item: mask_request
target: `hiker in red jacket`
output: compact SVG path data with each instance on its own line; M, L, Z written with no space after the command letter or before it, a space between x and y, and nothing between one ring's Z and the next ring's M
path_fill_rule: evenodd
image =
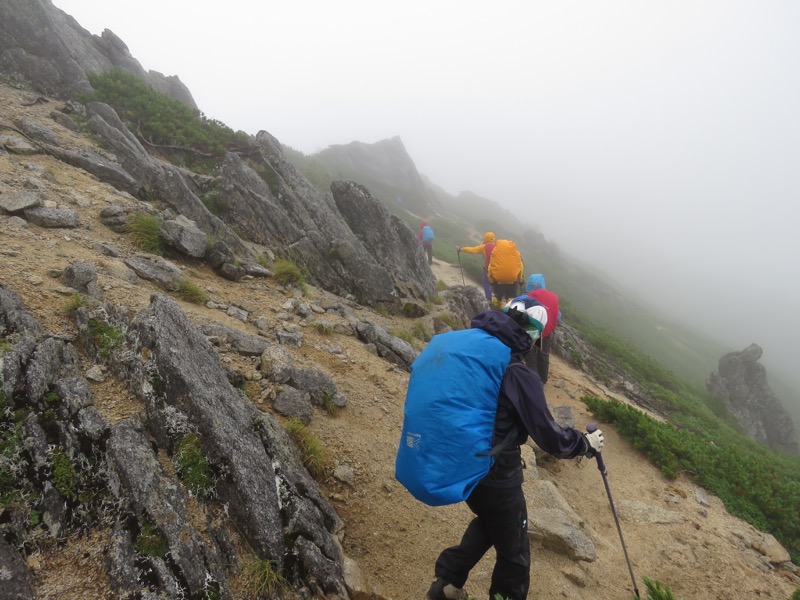
M552 339L551 335L561 317L558 295L546 289L544 274L531 274L526 283L526 291L528 296L538 301L546 310L548 319L541 339L526 356L526 364L538 373L544 385L547 381L549 372L549 353Z
M477 246L469 247L456 246L458 253L462 252L472 254L482 254L484 257L483 280L483 287L487 302L492 303L492 297L493 293L491 284L488 277L488 268L493 250L495 246L496 238L494 232L486 232L483 239L483 243Z

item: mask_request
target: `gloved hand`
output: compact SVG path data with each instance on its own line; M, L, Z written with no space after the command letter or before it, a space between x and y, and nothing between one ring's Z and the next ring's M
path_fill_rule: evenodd
M600 429L595 429L595 431L588 433L582 433L587 443L587 451L583 454L591 459L598 453L602 451L604 440L604 435Z
M457 253L460 253L461 251L461 247L457 245L456 244Z

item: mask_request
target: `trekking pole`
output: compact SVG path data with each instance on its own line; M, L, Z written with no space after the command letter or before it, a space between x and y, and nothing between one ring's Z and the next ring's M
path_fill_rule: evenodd
M637 585L625 543L618 516L616 511L607 477L607 470L601 452L597 452L595 456L598 468L602 476L603 480L618 533L633 586L635 597L638 600L640 599L639 591ZM589 423L586 428L588 433L593 433L597 428L594 423Z
M465 281L464 278L463 269L461 265L460 258L460 249L458 249L457 252L458 261L461 274L462 278L462 285L466 286L465 285Z

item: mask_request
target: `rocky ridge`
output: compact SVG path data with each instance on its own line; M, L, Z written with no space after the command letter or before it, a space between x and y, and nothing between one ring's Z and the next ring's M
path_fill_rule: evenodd
M108 106L67 100L86 87L86 72L116 65L157 86L111 32L92 37L47 0L1 0L0 71L38 91L1 86L0 233L4 476L11 474L21 494L0 513L0 595L14 598L45 597L254 597L251 566L270 564L286 578L285 598L421 598L438 550L454 542L470 515L462 505L433 510L412 500L391 477L408 367L417 352L407 333L423 328L430 334L467 321L483 304L477 287L458 285L438 263L432 276L409 230L381 208L364 186L338 181L328 194L319 194L284 158L280 143L263 130L251 140L257 151L245 157L231 152L215 176L199 176L154 159ZM728 515L717 500L685 480L666 481L609 428L607 457L635 571L668 583L680 598L786 598L797 585L797 571L776 541ZM530 448L525 448L535 576L531 594L547 598L616 598L633 593L594 463L553 461ZM647 407L645 395L612 376L610 390L556 358L547 394L561 422L583 426L590 417L577 398L584 393L619 397ZM331 452L332 462L312 477L283 427L290 417L310 428ZM140 252L127 232L138 214L157 218L166 248L164 257ZM316 283L305 291L277 283L272 272L275 255L292 257ZM189 478L181 457L194 448L209 464L199 481ZM467 587L476 594L487 587L491 555L477 567ZM182 299L189 283L210 296L200 305ZM565 324L559 335L584 352L578 335ZM210 214L203 199L219 193L227 201ZM449 285L435 305L437 278Z
M311 285L306 293L276 284L268 270L229 279L208 264L174 247L165 258L141 253L108 215L108 207L120 207L122 216L153 207L40 149L23 135L7 130L0 159L1 200L15 199L0 218L2 256L3 388L24 416L27 460L41 486L32 512L3 511L3 568L13 568L14 597L58 597L193 596L247 597L243 567L254 555L279 561L293 587L284 597L421 598L438 550L454 542L469 517L464 506L430 509L413 500L393 480L393 454L402 421L402 401L408 366L417 349L394 335L421 322L431 331L442 330L441 310L463 318L481 308L481 293L446 265L434 264L437 279L446 283L445 304L416 318L382 316L347 298ZM635 572L668 583L679 598L787 598L798 584L796 571L774 539L727 515L718 501L683 479L668 483L608 427L607 463ZM599 477L591 461L550 461L526 448L534 569L532 593L541 598L628 598L632 591ZM547 393L559 419L582 426L590 417L577 398L584 393L622 397L555 358ZM212 497L199 497L186 486L172 459L178 440L188 433L198 433L216 474ZM333 453L333 463L317 483L307 472L279 423L288 415L307 423ZM94 494L87 503L65 499L50 477L55 446L72 459L87 490L106 482L111 494ZM28 93L2 86L7 118L16 124L25 117L65 135L49 122L53 106L27 105ZM171 551L163 557L142 556L136 541L156 523ZM196 281L211 297L201 305L183 302L166 282ZM105 354L91 333L90 323L100 321L123 333L120 343ZM27 212L40 207L69 213L70 221L38 221ZM488 586L489 556L469 580L472 593ZM98 151L85 137L74 136L74 153ZM91 457L84 448L100 451L102 469L83 469ZM137 262L153 263L174 276L154 277ZM335 416L323 409L327 396L339 409ZM72 304L81 291L84 305Z

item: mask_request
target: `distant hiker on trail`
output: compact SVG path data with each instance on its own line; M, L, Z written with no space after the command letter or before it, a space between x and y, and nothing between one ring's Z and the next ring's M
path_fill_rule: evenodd
M435 579L426 594L427 600L448 600L468 598L464 586L471 570L491 547L495 547L496 557L488 597L526 600L530 581L530 549L520 447L530 437L545 451L562 458L593 457L603 448L603 434L599 430L586 434L572 428L565 429L555 422L548 408L539 376L522 362L534 339L540 336L547 324L547 310L534 299L523 296L502 309L481 311L473 318L470 329L436 335L413 363L404 410L404 423L396 466L396 478L419 499L432 506L465 500L475 517L467 527L459 544L443 550L434 564ZM488 426L486 436L473 440L473 431ZM485 469L472 468L482 459Z
M547 381L549 372L549 354L552 340L551 336L561 318L558 295L547 289L544 274L531 274L526 283L526 292L528 296L536 300L545 307L548 319L540 340L534 346L532 350L526 357L525 361L528 366L537 371L544 385Z
M520 287L524 282L524 267L521 256L514 242L510 240L497 240L487 268L487 275L492 287L493 294L492 305L498 309L504 306L508 300L516 297L519 293Z
M427 221L421 221L417 237L426 252L428 259L428 264L432 266L432 248L435 237L433 229Z
M492 299L492 287L488 277L488 269L492 253L495 246L496 238L494 232L486 232L483 239L483 243L477 246L469 247L456 246L458 253L462 252L470 254L482 254L484 257L483 280L483 287L486 299L491 305Z

